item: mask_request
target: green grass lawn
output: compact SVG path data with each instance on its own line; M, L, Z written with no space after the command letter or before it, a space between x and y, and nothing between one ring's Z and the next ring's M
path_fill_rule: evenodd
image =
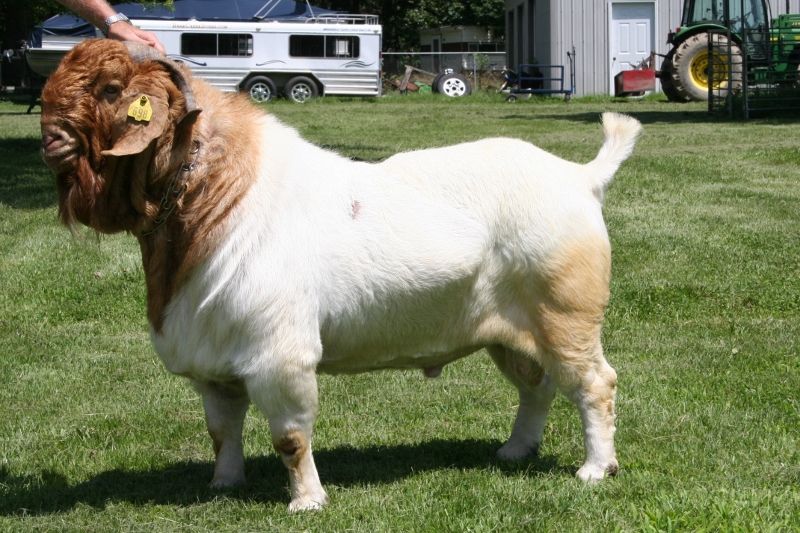
M654 98L637 101L543 99L507 104L498 96L477 95L463 100L416 96L363 100L325 99L301 106L278 101L267 108L317 143L357 159L378 160L396 152L500 135L524 138L569 160L588 162L602 143L598 114L609 109L640 118L645 130L633 156L621 168L607 195L605 212L614 252L612 295L604 333L606 356L619 373L617 445L621 474L593 488L573 478L584 456L577 410L561 396L554 403L540 457L517 465L498 462L493 453L509 434L517 396L483 353L448 366L439 380L425 380L420 372L389 372L320 379L321 411L315 434L315 456L332 504L320 513L288 515L288 476L272 448L265 419L252 410L245 431L248 486L229 492L210 491L213 454L199 399L184 379L167 374L149 343L142 272L136 242L128 236L72 235L57 223L55 185L38 154L38 115L24 115L26 106L0 102L0 530L117 531L404 531L699 530L800 531L800 151L797 121L783 118L731 122L710 117L701 106L669 104Z

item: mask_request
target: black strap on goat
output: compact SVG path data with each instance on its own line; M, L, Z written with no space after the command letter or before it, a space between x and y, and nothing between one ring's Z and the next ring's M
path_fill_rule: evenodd
M182 163L165 188L159 206L159 211L158 216L154 219L152 227L149 230L142 232L141 236L149 236L155 233L159 228L163 226L169 217L174 211L179 201L187 189L188 185L188 175L195 167L197 161L200 148L200 141L194 140L189 154L193 156L192 161Z
M124 42L134 63L141 63L147 61L155 61L166 67L170 74L172 80L185 98L186 114L179 120L179 124L189 120L194 121L201 110L197 106L192 89L178 63L166 57L150 46L134 42ZM142 233L142 236L149 236L156 232L166 221L175 209L179 201L187 188L188 174L194 169L200 147L199 141L195 140L189 153L193 156L192 161L188 163L182 163L166 187L160 202L159 213L150 229Z

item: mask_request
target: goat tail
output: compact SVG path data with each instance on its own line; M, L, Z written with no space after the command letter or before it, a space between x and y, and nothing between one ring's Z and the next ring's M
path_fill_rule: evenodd
M602 124L605 138L604 142L595 159L585 166L591 175L593 192L600 202L602 203L605 191L619 167L632 153L637 138L642 128L640 122L629 116L611 112L607 112L602 114Z

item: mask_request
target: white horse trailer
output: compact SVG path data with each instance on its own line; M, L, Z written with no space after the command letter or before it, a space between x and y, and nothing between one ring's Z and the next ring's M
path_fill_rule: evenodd
M255 101L268 101L280 92L298 103L318 95L347 95L378 96L381 92L381 47L382 29L375 16L363 15L333 15L308 19L304 22L239 22L156 20L133 20L134 24L157 35L164 45L168 56L183 62L199 76L225 91L245 90Z
M302 21L238 21L151 19L131 19L132 24L156 34L163 44L168 56L184 63L198 76L224 91L246 91L254 101L265 102L281 94L296 102L303 102L316 96L331 95L379 96L381 92L381 59L382 29L377 17L372 15L335 14L309 18ZM29 64L34 71L45 76L50 73L61 56L81 39L44 35L40 48L31 48L27 51Z

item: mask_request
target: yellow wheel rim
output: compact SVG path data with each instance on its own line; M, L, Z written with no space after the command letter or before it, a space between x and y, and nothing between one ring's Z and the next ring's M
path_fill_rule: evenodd
M689 70L692 83L702 90L707 91L709 86L709 54L705 50L695 55L691 62ZM712 81L714 89L719 89L727 86L728 72L728 66L725 58L717 54L713 54L711 58L713 62L713 68L714 80Z

